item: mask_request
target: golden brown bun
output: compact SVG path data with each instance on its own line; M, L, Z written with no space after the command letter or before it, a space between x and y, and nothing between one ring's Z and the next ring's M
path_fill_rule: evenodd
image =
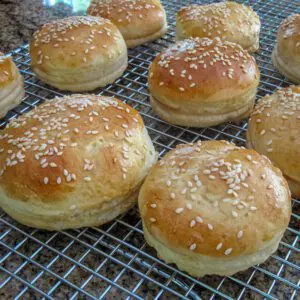
M211 38L218 37L224 40L240 44L242 47L250 52L258 51L259 45L260 21L258 16L250 7L237 3L228 1L228 2L215 3L206 5L193 5L181 8L177 15L176 26L176 36L178 40L181 40L190 37L207 37Z
M141 117L137 111L118 100L107 97L91 95L75 95L51 99L30 112L11 122L0 134L1 143L0 148L0 205L9 215L18 221L29 226L51 230L99 225L111 220L131 207L136 201L139 188L150 167L156 159L156 154Z
M144 43L157 39L165 34L167 30L167 23L165 11L159 0L92 0L87 12L88 15L99 16L110 20L118 27L122 34L128 47L131 48Z
M291 201L288 186L281 172L270 163L269 159L252 150L238 147L226 141L208 141L200 143L178 146L167 154L161 161L154 165L141 188L138 201L144 228L145 236L149 244L155 247L160 257L169 263L175 263L178 267L194 276L203 276L208 274L229 275L264 261L275 251L284 232L288 225L291 213Z
M239 45L221 40L217 38L211 40L207 38L195 38L180 41L170 47L156 57L152 63L149 71L150 75L148 80L153 110L163 119L170 123L186 126L204 127L217 125L229 121L237 121L249 115L252 109L260 76L258 68L253 57Z
M254 110L249 121L247 138L249 147L269 157L272 162L280 168L289 183L292 194L297 197L300 197L300 86L292 86L276 91L273 95L266 96L259 101Z
M294 14L285 19L281 24L277 34L277 39L275 47L272 54L272 60L275 67L285 76L292 81L296 83L300 83L300 14Z
M2 118L6 115L8 111L15 107L21 102L25 92L24 91L23 77L20 74L15 64L11 58L6 56L0 51L0 118Z
M31 67L38 77L46 83L62 90L77 91L86 91L93 90L98 87L102 87L121 76L127 66L127 50L125 42L117 27L108 20L99 17L85 16L79 17L71 17L59 20L46 24L39 30L34 35L30 45Z

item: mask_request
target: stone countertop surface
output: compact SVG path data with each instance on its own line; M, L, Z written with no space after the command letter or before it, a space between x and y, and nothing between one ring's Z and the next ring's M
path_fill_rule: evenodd
M30 41L32 35L39 26L54 19L71 15L82 15L84 12L90 1L86 0L68 1L73 3L78 2L77 6L73 5L73 6L58 0L0 0L0 51L5 53L14 49Z
M41 25L51 20L70 15L82 15L89 2L72 0L73 6L54 0L0 0L0 50L6 53L30 41L33 32ZM53 234L22 226L12 220L0 210L1 218L16 227L11 227L1 221L0 225L0 240L13 248L17 246L20 253L30 256L39 251L40 245L29 240L23 241L25 237L24 232L46 243ZM233 276L238 280L249 283L259 289L267 291L274 278L265 274L258 269L254 277L250 279L253 269L251 269ZM24 262L24 258L16 254L9 254L8 249L0 245L0 259L5 258L0 265L11 272L16 272ZM0 299L12 299L27 286L14 277L8 281L0 291ZM159 287L149 281L145 281L141 285L139 296L151 300L159 291ZM288 299L291 294L290 286L281 282L276 282L272 296L279 299ZM55 286L57 280L53 276L42 274L35 285L45 292ZM108 260L101 270L101 274L108 278L112 279L121 272L122 268ZM42 270L31 263L16 273L29 282ZM97 298L108 287L104 281L93 279L86 289ZM48 244L61 251L70 244L70 239L59 232ZM238 296L243 286L225 278L223 292L227 293L234 298ZM125 272L118 282L123 287L132 288L142 278L135 278L135 273ZM49 250L45 249L35 256L34 260L45 266L54 259L56 254ZM66 270L70 268L70 261L61 259L54 262L50 269L57 274L64 276ZM67 279L77 286L82 284L83 278L87 278L91 274L84 272L81 268L77 268ZM61 284L59 288L53 295L56 299L69 298L75 291L65 284ZM296 269L286 266L281 276L297 285L299 274ZM73 245L64 253L75 260L79 258L86 250L83 245ZM276 275L281 265L273 257L260 267ZM103 257L90 254L83 263L94 270ZM207 276L200 281L215 288L224 280L218 276ZM24 299L39 299L42 295L30 289L24 293ZM132 213L127 214L126 221L134 226L134 221L140 222L135 208ZM109 299L119 299L126 296L118 289L112 288ZM140 237L135 237L126 241L136 247L141 247L144 240ZM207 289L201 288L195 293L204 299L210 298L211 294ZM262 296L255 293L250 293L248 288L243 299L262 299ZM281 246L276 254L284 259L288 255L287 248ZM9 278L8 273L0 271L0 286ZM283 241L290 245L294 237L288 232ZM147 252L155 255L155 251L147 246ZM117 238L123 238L123 232L117 232ZM23 233L18 232L17 228L21 229ZM84 296L78 299L89 299ZM79 232L73 232L75 237ZM169 299L164 296L160 299ZM197 299L197 296L192 298Z

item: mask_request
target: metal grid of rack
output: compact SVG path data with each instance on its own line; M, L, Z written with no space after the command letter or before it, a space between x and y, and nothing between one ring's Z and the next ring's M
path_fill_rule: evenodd
M23 226L13 220L0 210L0 297L20 299L36 298L101 299L153 299L179 298L184 299L296 299L299 291L300 258L299 239L300 200L293 199L293 212L290 224L277 252L264 263L230 277L208 276L201 278L194 278L179 270L173 265L168 265L157 258L155 251L145 243L137 207L110 223L100 227L54 232L47 232ZM246 126L246 121L238 126L230 123L215 127L200 129L172 126L161 120L153 114L148 100L147 81L148 66L157 53L174 41L175 12L182 6L196 1L162 1L168 14L169 28L168 34L161 39L129 51L129 65L127 71L115 83L95 92L118 97L132 106L141 113L157 151L162 155L177 144L210 139L226 139L244 146ZM260 16L262 23L259 53L255 55L261 71L261 81L258 93L258 98L290 83L272 67L270 57L274 44L276 31L282 19L293 13L300 13L299 1L251 0L243 2L251 6ZM8 120L31 109L40 103L63 93L41 83L30 70L30 60L27 44L11 53L25 80L26 95L23 102L0 121L0 128L4 126ZM207 3L214 1L197 1Z

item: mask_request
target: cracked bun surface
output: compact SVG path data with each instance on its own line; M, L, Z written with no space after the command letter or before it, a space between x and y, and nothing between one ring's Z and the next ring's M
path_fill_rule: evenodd
M267 157L260 155L256 151L238 147L231 143L224 141L207 141L194 144L179 145L168 153L157 163L153 166L142 187L139 194L139 207L142 219L146 241L157 250L158 256L168 263L175 263L179 268L194 276L202 276L210 274L225 275L230 275L264 261L276 250L290 219L291 211L291 199L288 185L280 170L273 166Z
M228 42L224 42L217 38L212 40L207 38L195 38L180 41L168 48L158 55L150 65L148 81L152 108L162 119L170 123L184 126L205 127L217 125L229 121L239 121L249 115L253 107L260 74L254 58L239 45Z
M259 36L261 24L260 23L259 17L250 7L234 2L229 1L227 2L215 3L204 5L198 5L196 4L181 8L177 14L176 25L176 36L178 40L180 40L191 37L206 37L211 38L218 37L225 40L239 44L246 50L253 52L257 51L259 47Z
M269 157L274 164L281 169L289 184L292 194L296 197L300 197L300 86L292 86L275 91L274 94L263 97L256 105L249 121L247 136L248 147L253 149Z
M128 47L131 48L136 46L159 38L165 34L167 30L167 23L165 11L159 0L92 0L87 12L88 15L99 16L109 19L118 27L122 34Z
M75 91L89 91L106 85L113 82L122 75L127 67L127 48L124 40L118 28L108 20L100 17L84 16L75 16L53 21L46 24L34 33L30 46L31 64L32 69L40 79L50 85L62 90Z
M24 85L23 78L20 73L18 69L13 61L10 56L6 56L0 51L0 118L2 118L6 115L8 111L19 105L23 98L25 93L24 89Z
M10 122L4 130L0 132L0 204L4 211L22 224L43 229L56 230L100 225L113 219L133 206L137 200L137 196L140 186L152 164L156 161L156 154L141 117L136 110L116 99L101 96L76 94L50 100L42 104L35 109Z
M278 31L277 36L276 44L272 54L272 60L274 65L279 71L291 81L296 83L300 83L300 14L295 14L286 18L281 24Z

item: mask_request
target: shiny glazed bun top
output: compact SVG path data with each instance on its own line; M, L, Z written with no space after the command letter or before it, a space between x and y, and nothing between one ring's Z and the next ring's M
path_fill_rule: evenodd
M221 41L218 37L212 40L207 38L193 38L179 41L165 50L155 58L150 67L149 86L150 90L154 97L172 99L172 101L182 103L183 101L192 102L206 101L211 102L217 102L243 94L247 90L251 88L256 87L259 81L259 71L254 58L239 45L225 41Z
M47 69L51 70L55 64L58 69L64 68L72 69L92 64L98 64L105 61L117 59L124 50L124 41L122 36L117 27L108 20L100 17L84 16L76 16L54 21L46 24L39 30L35 32L30 45L30 54L32 58L32 66L37 67L41 70L47 73Z
M37 205L44 208L43 204L67 208L76 201L80 203L80 207L90 207L100 201L105 202L112 198L125 197L142 179L140 173L147 159L148 150L154 152L153 147L146 148L148 141L145 133L146 131L142 119L137 111L118 100L101 96L76 94L50 100L31 111L10 122L0 134L0 192L11 198Z
M300 14L293 14L285 19L281 24L277 34L277 47L279 47L280 54L282 55L295 56L299 56L300 58Z
M257 103L249 121L248 131L247 135L248 141L248 145L263 154L268 156L276 166L278 166L289 181L293 181L298 184L298 188L294 190L291 185L291 191L296 195L300 196L300 86L291 86L277 91L274 94L265 96Z
M166 26L166 17L164 9L159 0L92 0L87 12L89 15L100 16L109 19L118 27L123 35L126 42L149 36L159 31L162 27ZM130 41L128 46L131 46Z
M177 255L182 254L187 258L194 254L200 254L209 257L228 257L233 259L238 256L247 261L247 255L254 254L268 246L276 238L276 244L288 225L291 211L290 195L288 187L279 169L275 168L268 159L255 151L239 147L225 141L206 141L191 145L180 145L170 152L152 168L142 187L139 197L139 205L144 225L151 236L161 244L173 250Z
M176 25L177 35L177 39L181 39L189 37L207 37L211 38L218 37L222 39L240 44L245 49L251 52L258 50L259 44L260 22L258 15L249 7L235 2L228 1L228 2L215 3L204 5L189 5L191 6L181 8L177 15L177 21Z

